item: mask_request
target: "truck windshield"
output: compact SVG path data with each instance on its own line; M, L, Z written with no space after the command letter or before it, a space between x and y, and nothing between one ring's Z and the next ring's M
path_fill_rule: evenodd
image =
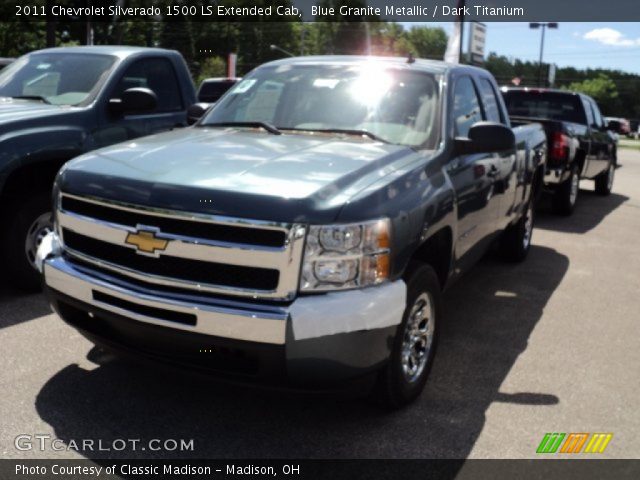
M513 90L503 92L505 102L509 115L515 117L521 116L570 122L575 123L586 124L587 122L582 104L578 96L570 93L550 92L539 90L525 91Z
M261 122L275 127L284 133L288 131L304 131L366 135L389 143L429 149L436 148L439 132L439 78L435 74L394 69L371 62L371 64L347 65L286 65L262 67L241 81L218 103L202 121L200 125Z
M37 53L22 57L4 69L0 74L0 96L5 97L32 99L59 105L79 105L89 98L99 83L115 62L115 57L109 55L91 54L57 53Z

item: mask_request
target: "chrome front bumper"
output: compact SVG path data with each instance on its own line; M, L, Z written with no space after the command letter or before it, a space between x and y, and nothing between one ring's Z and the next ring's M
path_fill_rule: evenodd
M61 255L59 244L55 239L48 237L38 253L46 288L76 300L86 305L91 316L91 307L113 313L137 321L183 331L217 337L276 345L284 345L287 341L288 323L291 327L288 341L299 341L347 333L381 329L400 324L405 307L406 295L406 285L402 280L360 290L343 291L313 296L303 296L288 304L282 304L247 302L241 298L231 301L210 296L169 294L128 284L122 280L114 281L107 276L77 265ZM170 318L176 315L185 315L195 319L192 325L161 318Z
M73 298L83 303L124 316L133 320L190 332L233 339L274 344L285 344L286 322L288 315L286 311L269 313L262 311L230 308L203 302L196 304L155 296L122 288L85 273L60 256L53 256L44 261L44 280L47 288ZM177 312L195 316L195 326L183 324L140 313L148 306L155 311ZM115 302L105 302L100 299L106 296L122 300L125 304L139 306L139 311L121 306Z

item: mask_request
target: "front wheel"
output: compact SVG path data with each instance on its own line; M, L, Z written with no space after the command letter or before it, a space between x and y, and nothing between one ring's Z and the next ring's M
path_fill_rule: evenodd
M388 408L396 409L404 406L415 400L423 390L433 362L438 335L438 324L442 316L442 306L441 291L437 275L431 266L421 263L415 263L410 266L406 275L407 289L407 300L402 322L398 328L389 362L379 374L375 393Z
M609 195L611 193L613 185L616 167L615 162L611 161L606 171L598 175L595 179L595 190L597 194L605 196Z
M7 229L2 240L8 277L12 285L27 291L37 291L41 285L40 276L35 264L37 250L44 237L53 229L51 221L51 203L49 195L43 194L19 204L10 214Z

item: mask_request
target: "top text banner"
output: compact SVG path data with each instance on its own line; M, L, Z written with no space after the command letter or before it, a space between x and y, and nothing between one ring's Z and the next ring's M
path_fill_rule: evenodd
M41 21L45 19L108 21L119 19L150 21L171 17L187 17L193 21L357 21L432 22L470 21L491 22L515 21L524 22L575 22L640 21L639 0L508 0L425 0L336 0L332 1L310 0L184 0L108 1L64 0L54 1L34 0L11 3L3 1L1 21Z

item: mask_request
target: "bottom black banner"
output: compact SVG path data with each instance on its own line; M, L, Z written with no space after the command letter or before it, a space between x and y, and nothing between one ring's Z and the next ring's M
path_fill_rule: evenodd
M337 479L474 479L546 479L610 479L623 480L640 478L640 460L558 460L546 459L524 460L289 460L89 460L5 460L0 460L0 479L58 479L62 480L89 479L109 480L114 479L191 479L250 478Z

